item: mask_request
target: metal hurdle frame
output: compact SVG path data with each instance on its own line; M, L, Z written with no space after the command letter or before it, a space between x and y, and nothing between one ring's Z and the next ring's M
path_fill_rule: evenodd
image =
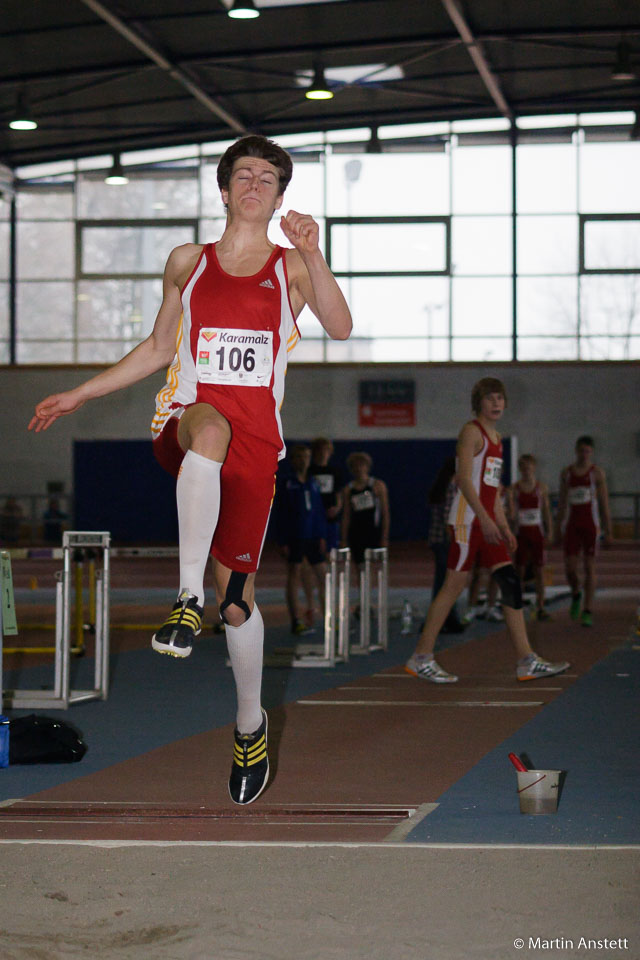
M359 643L351 647L351 654L361 655L380 650L386 651L388 647L388 550L385 546L381 548L366 548L365 553L364 569L360 571L360 634ZM372 567L375 563L377 569L376 573L377 585L377 643L371 643L371 613Z
M292 667L333 667L339 662L347 662L349 658L349 596L351 561L350 548L333 548L329 556L329 566L325 578L324 642L322 647L311 644L298 644L295 649L291 663Z
M56 607L54 673L54 690L14 690L1 692L4 707L35 709L45 708L66 709L72 704L98 699L107 700L109 685L109 602L110 578L110 533L105 531L65 531L63 535L62 553L63 557L63 569L56 574ZM71 640L71 604L70 600L72 555L77 549L90 548L102 551L102 568L95 571L97 587L96 594L94 689L87 690L71 689L70 678ZM0 656L0 681L2 676Z

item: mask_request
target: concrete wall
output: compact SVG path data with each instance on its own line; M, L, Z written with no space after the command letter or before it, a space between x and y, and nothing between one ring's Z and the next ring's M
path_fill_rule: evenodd
M298 438L324 434L340 439L377 439L439 438L455 436L468 414L471 385L482 376L493 375L505 380L510 404L502 422L502 433L517 436L520 452L531 451L539 458L541 474L555 491L560 469L571 460L575 438L581 433L592 433L597 443L597 458L606 470L612 491L640 491L640 362L623 363L475 364L409 364L329 366L292 365L287 375L287 393L283 410L285 435ZM0 494L45 493L47 481L61 481L72 490L72 439L148 438L155 394L163 382L162 374L116 394L91 402L74 415L61 419L43 435L26 432L37 399L79 383L96 372L93 368L0 368L0 434L3 439L0 466ZM361 379L395 379L415 379L418 426L410 428L383 429L358 427L358 384Z

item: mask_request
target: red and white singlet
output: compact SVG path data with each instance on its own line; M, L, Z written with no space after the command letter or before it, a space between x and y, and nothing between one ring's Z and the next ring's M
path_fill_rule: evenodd
M582 527L592 525L599 529L599 518L598 501L595 474L595 465L592 464L586 473L578 475L574 472L573 467L569 467L566 475L567 485L567 497L569 508L567 519L567 526L573 526Z
M582 476L574 473L573 467L569 467L566 473L568 510L565 515L563 547L566 556L573 556L582 552L589 557L595 555L600 528L597 491L594 464Z
M536 484L533 490L528 492L523 490L517 482L515 485L516 501L515 501L518 532L528 532L538 529L543 536L544 534L543 519L542 514L542 498L539 484Z
M492 441L478 420L473 420L474 425L480 430L483 437L483 445L480 451L474 456L472 466L472 482L482 504L490 517L494 518L494 510L496 497L499 489L503 463L501 439L496 442ZM449 524L455 527L469 526L477 521L476 515L458 488L452 504L448 520Z
M453 501L448 520L452 534L447 564L449 568L459 571L469 571L476 559L480 565L491 569L497 566L511 562L508 550L504 542L493 544L488 543L484 540L479 521L462 492L458 489ZM495 504L499 489L502 470L502 442L493 442L478 420L473 420L474 425L480 430L483 437L483 445L480 451L474 456L472 464L472 482L482 504L491 518L495 520Z
M167 372L167 382L156 398L156 411L151 427L153 438L159 436L168 420L184 407L197 402L209 402L237 429L277 446L280 459L285 453L280 415L288 356L300 338L290 301L284 248L277 246L262 269L250 277L237 277L226 273L219 264L214 243L207 243L181 294L183 310L177 336L176 355Z
M544 566L546 558L544 548L544 529L542 513L542 495L538 483L532 491L526 492L516 482L515 487L515 501L517 524L517 536L518 546L516 556L516 563L518 567L525 567L530 561L536 566Z

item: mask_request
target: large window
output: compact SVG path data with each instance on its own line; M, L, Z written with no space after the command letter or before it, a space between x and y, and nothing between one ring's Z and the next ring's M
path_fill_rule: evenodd
M634 116L519 119L515 148L502 120L379 129L383 152L367 153L361 130L281 138L294 157L294 174L282 207L307 212L318 220L322 248L352 309L355 329L349 342L331 342L307 308L297 320L303 337L292 356L292 362L630 359L640 357L640 146L628 138ZM129 180L127 186L108 186L103 180L110 157L18 170L15 297L10 279L11 220L8 200L0 198L0 362L114 362L149 333L162 297L162 269L171 248L183 242L217 240L225 228L225 212L217 185L216 166L226 143L122 155ZM277 213L269 229L270 240L286 245ZM11 352L11 320L15 316L15 356Z

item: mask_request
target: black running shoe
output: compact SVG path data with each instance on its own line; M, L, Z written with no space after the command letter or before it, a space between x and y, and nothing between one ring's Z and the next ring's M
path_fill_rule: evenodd
M194 638L200 634L202 626L203 608L198 605L196 597L184 590L180 595L173 607L170 615L152 638L152 648L158 652L184 658L190 655Z
M236 727L234 731L234 752L232 768L229 781L229 791L231 798L235 803L245 805L254 801L260 794L267 784L269 769L267 750L267 713L262 709L263 722L253 734L240 734Z

